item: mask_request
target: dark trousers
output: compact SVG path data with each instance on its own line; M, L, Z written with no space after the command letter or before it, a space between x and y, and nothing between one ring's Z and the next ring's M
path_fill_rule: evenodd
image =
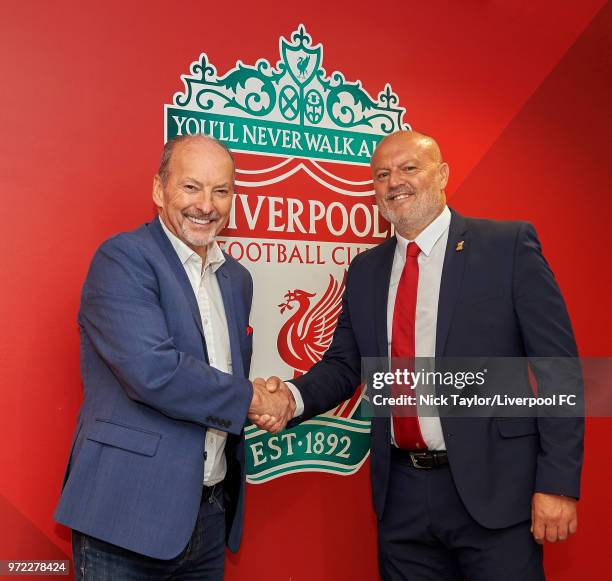
M132 581L185 580L222 581L224 572L225 542L225 516L222 487L216 487L209 499L203 497L193 534L185 549L176 557L170 560L155 559L122 548L73 530L72 542L75 580L92 581Z
M386 581L512 581L544 581L542 549L532 538L529 521L504 529L494 530L484 528L469 515L458 494L448 466L429 469L415 469L408 459L393 453L387 502L383 517L378 526L379 568L381 578Z

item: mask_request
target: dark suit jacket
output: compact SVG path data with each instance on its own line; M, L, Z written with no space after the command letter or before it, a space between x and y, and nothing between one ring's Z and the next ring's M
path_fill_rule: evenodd
M440 290L437 324L436 357L577 357L577 351L566 307L552 273L544 258L533 226L524 222L507 222L467 218L452 212ZM506 527L530 518L530 500L534 491L578 497L583 448L583 419L570 418L470 418L440 417L453 477L463 502L474 519L487 528ZM293 381L302 394L305 408L301 421L330 409L351 395L360 380L360 357L386 358L388 353L386 313L389 283L396 241L392 238L355 258L348 271L342 311L332 343L322 360L307 373ZM374 507L380 519L384 511L390 462L390 422L388 418L376 418L372 420L371 470ZM552 392L555 388L547 375L536 373L539 393ZM519 391L528 392L527 365L524 361L524 384ZM461 239L464 243L462 252L455 250Z
M233 376L210 367L197 302L181 262L157 219L132 232L121 234L103 243L94 257L84 285L78 319L81 330L81 369L85 393L61 498L54 516L60 523L100 539L154 558L171 559L184 549L194 528L202 494L205 434L208 426L229 432L226 450L228 471L224 486L229 495L228 514L228 546L237 551L241 537L245 481L244 474L245 459L243 429L253 390L247 378L252 350L252 337L247 331L253 284L248 271L229 256L217 272L227 319L233 367Z

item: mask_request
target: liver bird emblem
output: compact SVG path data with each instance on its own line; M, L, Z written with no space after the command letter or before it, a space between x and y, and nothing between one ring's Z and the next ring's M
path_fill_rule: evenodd
M302 79L306 78L306 74L308 67L308 65L310 60L310 56L301 56L298 60L297 65L298 73L299 71L298 77Z
M280 330L277 340L278 351L281 357L288 365L294 369L294 377L301 375L315 363L319 361L331 342L341 309L341 301L345 286L346 272L345 270L342 280L338 281L330 274L327 289L316 303L310 306L317 295L300 289L290 290L284 296L285 302L278 305L282 315L287 310L295 310L294 314L287 320Z

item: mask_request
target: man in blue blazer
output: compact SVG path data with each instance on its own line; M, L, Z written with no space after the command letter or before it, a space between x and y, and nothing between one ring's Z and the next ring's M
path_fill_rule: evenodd
M381 141L371 161L377 203L382 213L395 227L397 236L356 257L348 270L341 314L331 346L319 363L292 383L299 389L295 423L324 412L349 397L360 382L361 358L416 357L499 358L551 357L576 358L577 351L566 307L552 273L542 255L534 228L526 222L506 222L466 218L447 208L444 190L450 172L434 139L415 132L398 132ZM541 542L563 540L575 531L583 445L583 418L527 417L450 417L373 418L371 438L371 474L374 506L378 519L380 577L392 580L543 580ZM535 370L540 396L556 390L555 373ZM521 373L516 375L513 390L523 395L531 394L525 360ZM282 429L284 420L267 415L255 419L262 427L275 431ZM267 387L272 391L282 384L278 378L269 378Z
M179 137L166 143L158 174L154 177L153 198L160 216L132 232L117 235L104 243L95 254L84 285L78 319L81 331L81 368L85 394L55 520L73 529L74 576L79 579L223 579L224 545L237 552L241 540L245 485L245 460L243 426L249 412L275 409L280 416L291 413L289 394L271 400L263 384L247 380L252 352L252 330L249 323L253 281L245 268L220 250L214 238L227 222L233 198L234 164L229 150L209 137Z

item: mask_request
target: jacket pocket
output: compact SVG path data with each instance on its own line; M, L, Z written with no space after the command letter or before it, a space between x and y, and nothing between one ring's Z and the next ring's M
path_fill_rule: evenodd
M496 421L500 435L505 438L512 438L530 435L538 435L537 421L533 418L518 418L498 419Z
M161 438L161 434L140 429L116 423L105 419L97 418L93 427L87 437L87 439L106 445L143 455L152 457L156 454Z

